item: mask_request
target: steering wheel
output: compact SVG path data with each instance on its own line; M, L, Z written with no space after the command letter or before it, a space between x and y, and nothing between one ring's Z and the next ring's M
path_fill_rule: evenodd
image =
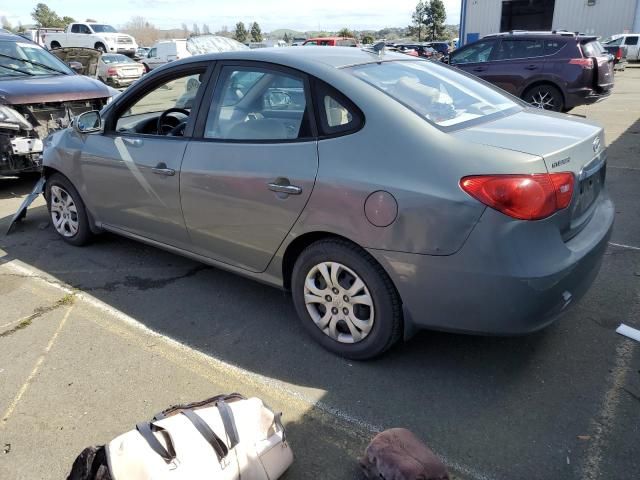
M178 125L173 125L165 123L169 114L174 113L181 113L188 117L191 113L187 110L182 108L171 108L166 110L158 117L156 130L158 135L174 135L184 128L186 125L186 121L179 122Z

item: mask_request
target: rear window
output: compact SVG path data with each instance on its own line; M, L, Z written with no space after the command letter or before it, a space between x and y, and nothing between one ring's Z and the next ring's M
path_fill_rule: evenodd
M484 121L497 116L505 116L521 110L520 105L498 91L471 77L431 61L395 61L356 66L348 69L356 77L382 91L430 122L446 130L458 128L471 122Z
M130 58L124 55L118 54L110 54L106 55L101 55L101 59L105 64L122 63L136 63Z
M594 41L582 44L582 49L584 57L592 57L601 56L605 54L605 52L601 44L597 41Z

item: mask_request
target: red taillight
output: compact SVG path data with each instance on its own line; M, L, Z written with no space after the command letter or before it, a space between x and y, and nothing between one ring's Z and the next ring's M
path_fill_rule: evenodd
M615 58L618 60L621 60L623 56L623 51L622 47L619 47L616 52Z
M574 176L570 171L561 173L522 175L480 175L461 178L460 185L463 190L484 204L516 219L529 220L537 220L545 218L559 210L567 207L571 201L574 185Z
M574 58L569 60L569 64L579 65L584 69L592 69L594 66L593 60L590 58Z
M116 68L108 68L107 73L108 76L117 76L118 72Z

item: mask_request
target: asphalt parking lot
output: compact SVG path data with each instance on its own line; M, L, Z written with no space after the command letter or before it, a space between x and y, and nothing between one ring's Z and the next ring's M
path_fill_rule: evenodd
M89 247L75 248L61 241L49 224L44 202L39 198L10 236L3 236L9 220L37 178L0 178L0 479L64 478L75 456L87 445L103 443L170 404L201 399L218 393L235 391L260 397L284 415L296 460L286 479L359 478L356 460L376 430L402 425L416 432L445 460L455 477L472 480L515 479L635 479L640 473L640 344L614 333L619 323L640 327L640 64L617 75L615 93L606 101L573 111L605 124L609 153L607 183L617 211L615 229L599 275L588 295L551 327L527 337L492 338L423 332L378 360L362 363L347 361L323 351L302 331L289 298L282 292L148 246L105 234Z

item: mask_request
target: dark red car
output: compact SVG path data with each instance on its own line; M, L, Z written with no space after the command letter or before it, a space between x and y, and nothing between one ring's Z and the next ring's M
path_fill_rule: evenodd
M579 105L594 103L604 98L610 94L614 84L613 62L611 57L602 47L595 37L569 34L539 33L520 33L514 33L490 35L457 50L450 55L449 63L479 77L540 108L558 111L567 111Z

